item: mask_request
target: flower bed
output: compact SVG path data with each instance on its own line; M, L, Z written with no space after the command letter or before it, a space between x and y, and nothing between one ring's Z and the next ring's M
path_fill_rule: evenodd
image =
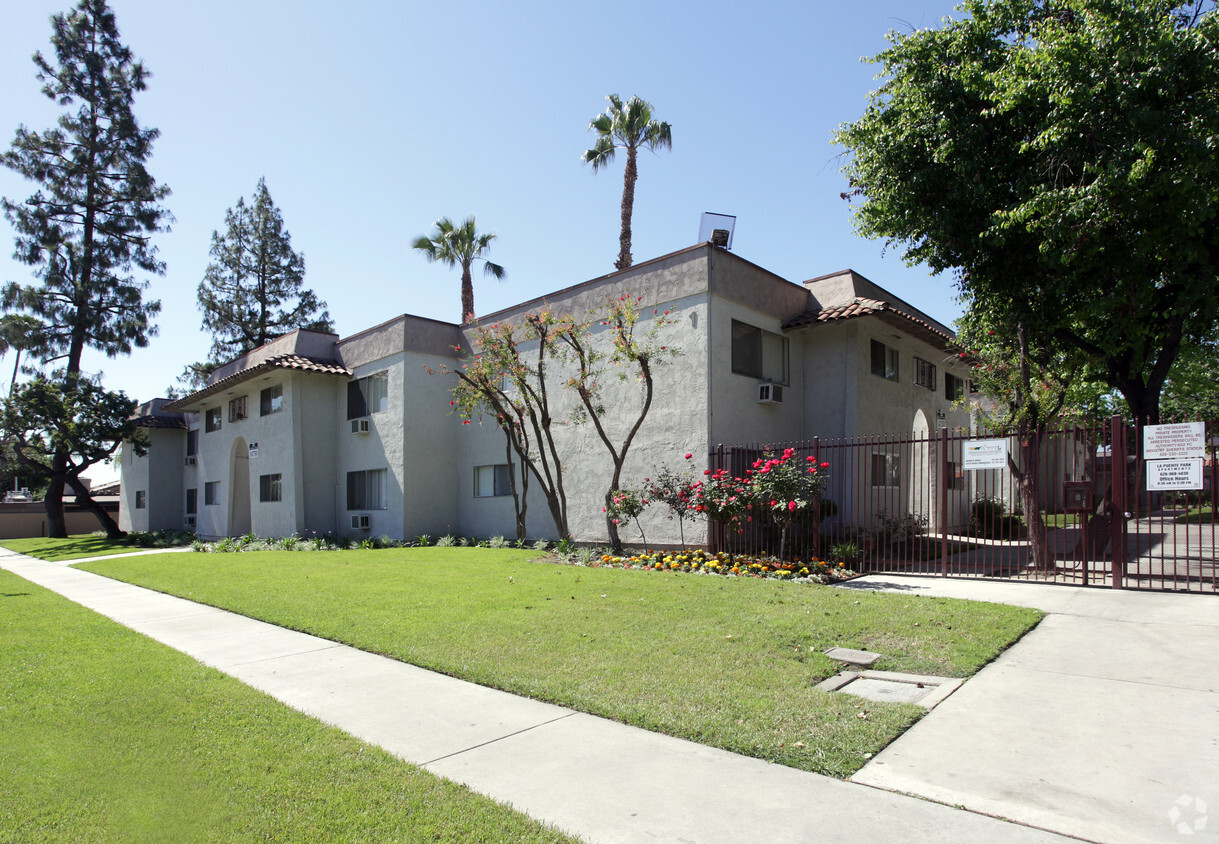
M858 574L847 568L844 563L831 563L813 558L807 561L782 561L773 557L757 557L731 554L724 552L713 554L700 550L676 552L653 552L628 556L603 554L583 564L593 567L606 567L646 571L684 572L724 576L752 577L811 582L823 584L834 583L854 577Z

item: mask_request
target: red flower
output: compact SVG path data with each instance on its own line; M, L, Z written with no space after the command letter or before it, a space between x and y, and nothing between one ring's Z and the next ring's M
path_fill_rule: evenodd
M466 419L468 420L463 420L462 424L465 425L467 425L471 424L470 420Z
M684 458L688 460L692 458L692 453L687 453Z
M794 501L790 501L788 504L788 511L796 511L798 504Z

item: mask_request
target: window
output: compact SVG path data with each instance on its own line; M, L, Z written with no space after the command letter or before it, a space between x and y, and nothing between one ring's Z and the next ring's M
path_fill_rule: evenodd
M347 510L375 510L386 509L386 501L385 492L387 473L387 469L378 469L351 472L347 472Z
M348 419L353 419L388 410L388 372L379 372L367 377L354 380L348 383Z
M260 502L278 502L282 500L282 476L280 473L260 475Z
M146 491L142 490L137 490L135 493L135 509L146 509Z
M205 414L205 432L214 432L221 430L221 410L219 407L208 409Z
M482 497L506 496L511 494L510 464L476 466L474 470L474 497Z
M964 380L946 372L944 381L945 383L945 398L950 401L960 401L964 395L964 388L965 384Z
M230 422L235 422L247 418L247 396L241 396L230 400L228 407L228 418Z
M936 388L936 368L934 364L917 357L914 358L915 372L915 376L914 381L916 385L921 386L934 391Z
M889 380L899 381L899 362L898 351L876 340L871 340L871 373Z
M187 515L193 515L197 514L198 504L198 488L190 488L186 490L186 498L185 511Z
M872 473L871 486L876 487L900 487L900 470L899 455L890 453L877 452L872 454Z
M211 482L206 482L204 490L205 505L218 505L220 501L219 491L220 481L213 481Z
M262 390L260 396L260 415L265 416L282 411L283 401L283 385L276 385Z
M780 384L788 384L788 338L741 322L732 320L732 372Z
M191 429L187 431L186 444L186 456L194 456L197 454L198 440L198 429Z

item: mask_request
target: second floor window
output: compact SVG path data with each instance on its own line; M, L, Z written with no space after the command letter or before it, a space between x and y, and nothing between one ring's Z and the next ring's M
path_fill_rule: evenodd
M260 415L264 416L275 413L280 412L283 406L283 385L276 385L262 390L260 396Z
M890 347L879 341L871 340L871 373L891 381L899 381L899 354L897 349Z
M229 405L228 417L230 422L236 422L247 418L247 396L241 396L230 400Z
M914 358L915 370L915 384L934 391L936 388L936 365L917 357Z
M221 429L222 418L221 409L218 407L209 409L205 413L205 432L215 432Z
M775 383L788 384L788 338L745 323L732 320L732 372Z
M348 383L347 417L349 420L368 416L388 409L388 372L383 371Z

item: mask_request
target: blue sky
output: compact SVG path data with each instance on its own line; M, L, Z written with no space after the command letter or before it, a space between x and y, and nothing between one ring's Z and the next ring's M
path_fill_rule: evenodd
M506 282L475 277L476 311L487 313L612 271L617 248L623 157L595 176L579 159L594 140L586 126L612 92L642 96L673 126L673 150L641 157L633 225L636 262L693 245L704 210L737 215L734 252L794 282L851 267L945 323L960 315L951 279L902 264L899 250L854 235L833 130L863 113L877 67L860 61L884 48L886 31L935 26L953 10L949 2L763 3L620 2L607 6L566 2L462 3L209 0L189 5L158 0L111 0L124 41L152 72L149 87L135 102L139 121L162 131L148 168L171 189L172 230L155 238L168 273L152 278L148 296L162 301L158 338L126 359L89 358L85 367L104 372L105 384L142 400L163 394L187 362L205 358L211 340L201 331L195 291L208 263L211 232L223 225L224 214L264 176L297 248L306 254L307 283L327 303L339 333L346 336L404 312L456 322L460 308L458 275L440 265L430 265L408 245L440 216L477 215L480 228L498 234L489 257L508 269ZM0 127L6 147L19 123L40 131L53 123L59 112L40 92L30 55L49 51L50 15L70 8L65 1L24 0L7 5L0 35ZM4 221L0 281L28 281L30 269L10 260L12 231ZM23 200L35 187L9 171L0 169L0 195Z

